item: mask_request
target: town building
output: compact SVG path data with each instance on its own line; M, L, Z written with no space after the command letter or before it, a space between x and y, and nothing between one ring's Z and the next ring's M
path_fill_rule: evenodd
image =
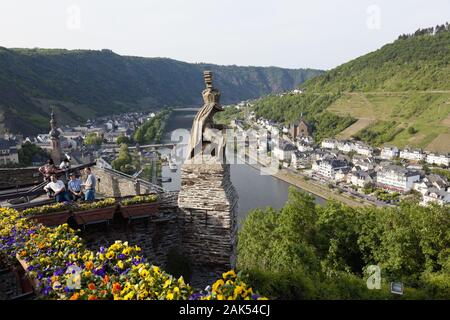
M402 150L401 149L399 156L400 158L412 161L420 161L425 160L426 156L426 155L423 151L419 149L413 150L407 148Z
M362 188L368 184L370 184L374 183L375 179L375 174L372 170L371 172L360 170L356 170L358 171L352 171L348 173L347 178L347 183L349 183L355 186L360 187Z
M402 167L398 166L388 166L382 168L377 174L376 180L376 184L380 187L384 189L400 192L406 192L412 189L414 185L414 183L420 180L420 173L416 171L412 171Z
M348 164L347 161L329 157L321 160L317 160L313 162L312 169L315 173L322 176L330 179L334 179L335 177L336 172L341 169L348 168Z
M306 168L309 164L309 156L308 154L304 152L299 152L301 151L297 150L291 153L291 166L296 169L302 169Z
M354 151L359 154L362 155L367 156L371 156L373 152L373 149L369 146L361 142L356 142L354 145Z
M310 127L310 125L302 118L300 118L296 123L290 124L288 129L291 136L294 140L299 137L309 136L311 132Z
M440 165L448 167L449 165L450 160L450 156L449 155L429 153L426 158L426 162L430 164Z
M327 149L336 149L337 147L337 140L333 139L324 139L321 144L321 147Z
M432 204L430 203L435 203L441 205L449 204L450 202L450 192L447 192L443 190L440 190L436 188L431 188L424 194L423 195L422 201L420 204L426 206Z
M391 160L399 156L399 149L394 146L386 146L381 149L380 156L381 159Z
M0 164L3 165L10 164L19 163L17 141L13 140L0 139Z
M290 161L292 156L292 153L297 150L296 146L286 140L280 139L279 143L275 145L273 150L273 154L278 160L283 161Z

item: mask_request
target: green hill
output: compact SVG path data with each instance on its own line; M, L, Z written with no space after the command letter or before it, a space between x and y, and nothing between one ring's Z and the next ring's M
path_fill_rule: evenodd
M287 122L294 120L302 113L315 127L314 135L319 139L336 136L343 138L354 137L378 146L389 142L400 147L407 146L421 147L433 151L450 152L450 26L446 24L435 28L421 29L410 35L402 35L394 42L386 45L378 50L353 60L308 81L301 85L305 92L303 95L278 97L270 96L257 102L256 108L258 115Z
M323 72L319 70L305 69L296 70L276 68L225 66L206 64L191 64L164 58L146 58L123 56L118 55L109 50L96 51L74 50L22 49L8 49L0 47L0 125L16 132L31 133L48 130L49 106L54 105L63 123L76 123L91 117L114 112L122 112L132 110L147 110L158 109L164 106L189 106L202 104L201 93L204 87L202 71L210 68L215 74L215 84L222 90L224 104L258 97L273 92L278 92L294 88L306 80Z

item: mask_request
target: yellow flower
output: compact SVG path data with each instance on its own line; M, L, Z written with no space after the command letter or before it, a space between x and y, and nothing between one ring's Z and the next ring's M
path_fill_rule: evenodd
M92 275L91 271L85 271L84 274L85 277L90 277Z
M117 264L117 265L120 269L124 269L124 263L121 261L120 260Z
M173 291L175 291L173 292L179 294L180 293L180 289L177 287L175 287Z
M155 273L159 274L160 272L160 271L159 267L155 266L152 266L152 271Z
M234 270L231 270L225 273L223 273L223 279L227 279L228 277L235 278L236 276L236 274Z
M173 300L174 296L174 294L170 292L168 294L167 292L166 298L169 300Z
M146 278L149 274L148 270L147 270L144 268L140 268L138 272L139 272L140 276L143 276L141 277Z
M113 258L114 258L115 255L114 252L110 251L109 250L106 254L106 258L110 260Z
M171 279L167 279L169 280L166 280L163 286L164 289L170 286L171 284Z
M235 299L242 293L244 289L240 286L236 286L234 290L234 297Z
M215 292L223 285L224 285L224 281L221 279L218 280L214 283L212 287L212 291Z
M125 294L124 300L129 300L133 299L134 295L134 292L132 292L128 293L126 296Z
M218 294L216 298L218 299L216 300L225 300L224 296L222 294Z
M124 256L129 256L131 252L132 251L130 247L125 247L127 248L123 249L122 254L126 255Z

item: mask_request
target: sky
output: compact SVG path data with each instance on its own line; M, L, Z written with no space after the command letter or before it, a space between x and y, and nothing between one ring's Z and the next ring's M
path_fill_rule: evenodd
M203 62L227 65L275 66L289 68L307 68L330 69L359 56L375 50L394 40L402 33L411 33L420 28L434 26L450 20L450 0L254 0L69 0L0 0L0 46L11 48L23 47L27 48L110 49L119 54L148 57L165 57L188 62Z

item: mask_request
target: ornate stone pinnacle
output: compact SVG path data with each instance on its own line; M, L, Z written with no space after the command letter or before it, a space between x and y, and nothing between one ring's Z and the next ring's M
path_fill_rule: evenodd
M206 86L207 89L211 89L213 88L212 81L213 76L211 71L207 70L208 71L204 71L203 74Z

